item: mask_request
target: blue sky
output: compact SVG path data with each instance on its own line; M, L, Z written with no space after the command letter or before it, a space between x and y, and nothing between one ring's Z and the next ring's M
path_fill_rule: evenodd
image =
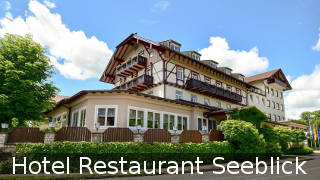
M236 71L238 62L250 63L242 59L251 59L253 63L251 69L238 68L248 75L281 67L292 82L294 90L287 95L286 103L294 118L298 115L292 111L312 110L320 107L320 102L305 103L306 99L320 98L318 74L320 61L320 43L316 46L319 40L320 14L320 1L312 0L256 0L235 0L213 1L209 0L187 1L180 0L170 1L154 0L142 1L126 1L122 0L114 1L84 0L53 0L47 1L39 0L34 3L30 0L8 1L0 0L0 35L5 32L22 34L27 32L32 34L48 49L48 53L54 60L56 67L56 74L52 79L60 90L60 94L70 96L83 89L111 89L112 85L100 82L97 77L100 72L105 66L116 46L120 42L130 34L135 32L144 37L157 41L173 39L181 43L183 51L192 49L206 53L206 57L220 58L215 53L220 46L210 47L213 45L209 38L222 46L228 44L228 49L223 50L221 63L229 63L225 57L235 58L230 65ZM79 54L68 55L72 50L73 43L66 44L67 49L64 53L61 44L56 44L57 38L53 39L46 37L46 32L39 32L35 29L44 24L56 28L59 33L53 31L48 33L52 37L59 34L66 39L69 35L77 46ZM89 72L78 76L72 71L78 68L80 74L86 64ZM312 87L307 86L305 81L314 82ZM65 61L70 61L70 66L62 66ZM300 102L295 99L297 94L302 96ZM80 61L78 57L89 56ZM86 52L87 47L92 47L91 51ZM22 22L14 21L20 17ZM102 56L93 58L97 53ZM28 31L18 30L16 29L28 29ZM101 66L97 70L94 66ZM60 16L61 23L56 15ZM95 40L91 39L94 35Z

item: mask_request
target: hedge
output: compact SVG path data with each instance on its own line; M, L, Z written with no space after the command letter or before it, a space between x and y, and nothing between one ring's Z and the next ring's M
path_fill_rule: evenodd
M79 172L79 157L90 157L93 163L97 161L119 161L122 156L127 161L137 161L141 163L145 161L149 163L153 161L176 161L177 163L181 163L181 161L195 161L198 156L206 164L211 164L214 157L223 156L227 162L234 159L234 149L228 142L224 141L224 142L191 143L178 144L174 143L154 143L152 144L136 142L124 142L118 143L114 142L106 143L100 143L82 142L78 143L68 142L55 142L51 144L21 144L17 146L17 151L12 155L17 158L19 163L22 163L23 157L27 157L28 162L36 160L37 161L42 161L44 156L50 161L61 161L66 162L66 157L70 157L70 172ZM0 173L12 173L12 159L0 163Z

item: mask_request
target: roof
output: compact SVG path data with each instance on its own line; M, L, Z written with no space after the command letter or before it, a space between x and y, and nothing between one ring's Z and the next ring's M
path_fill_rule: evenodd
M114 83L113 80L116 72L116 68L115 68L117 64L116 61L124 56L125 52L128 47L127 43L129 43L133 40L139 41L140 42L146 45L147 44L152 45L152 48L157 49L163 51L163 50L167 50L173 53L175 53L182 57L187 58L195 62L205 66L215 71L225 75L239 82L251 87L252 86L244 81L239 80L238 78L234 77L231 75L229 75L221 70L212 67L206 62L199 61L192 58L186 55L181 52L175 51L166 46L148 39L139 36L135 33L130 35L123 41L118 45L116 50L110 60L101 77L100 76L100 81L104 82L113 83ZM168 40L171 41L173 40Z
M219 108L217 108L210 106L205 105L188 101L180 100L174 100L146 94L134 91L126 90L118 90L112 89L114 90L83 90L68 98L66 98L58 102L54 108L50 111L45 112L45 114L47 114L60 107L72 102L81 97L89 93L121 93L132 94L145 97L145 98L149 98L167 102L172 103L184 105L192 107L196 107L203 108L209 110L219 110Z
M274 75L274 74L280 70L281 69L276 69L274 70L273 70L266 72L258 74L248 77L245 78L245 82L249 83L252 82L260 80L266 79Z
M57 95L50 100L57 103L64 99L68 98L70 96L65 96Z
M279 121L279 123L284 124L290 127L295 127L303 129L306 129L304 130L308 129L308 126L306 125L297 123L290 120L286 120L288 121Z
M244 81L247 83L256 82L254 81L264 80L273 77L275 77L285 83L287 86L286 90L291 90L292 88L289 82L285 76L283 72L280 68L266 72L254 75L249 77L245 77Z

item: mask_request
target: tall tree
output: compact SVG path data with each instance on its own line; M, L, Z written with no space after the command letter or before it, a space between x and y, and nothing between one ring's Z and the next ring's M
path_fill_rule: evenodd
M4 37L0 38L0 122L8 122L11 126L13 117L18 120L17 126L24 126L27 121L37 121L43 119L43 111L53 106L50 100L57 92L59 90L48 80L54 73L52 64L50 65L49 59L45 54L45 49L39 44L33 41L31 35L22 36L7 34Z

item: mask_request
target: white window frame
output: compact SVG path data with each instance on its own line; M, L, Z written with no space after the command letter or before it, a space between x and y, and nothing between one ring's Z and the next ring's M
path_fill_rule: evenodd
M196 103L197 103L197 96L193 94L191 94L191 95L190 101ZM195 98L195 102L194 100Z
M129 126L129 122L130 116L129 118L130 109L138 110L140 111L144 111L144 124L142 128L141 126L141 130L144 131L148 129L154 129L152 128L148 128L148 122L147 115L148 117L148 112L152 112L153 114L153 121L155 117L155 113L159 113L160 114L159 129L163 129L163 118L164 114L168 114L169 116L168 122L168 126L169 128L170 127L170 115L173 115L174 117L174 127L178 128L177 127L178 121L178 116L181 116L182 118L182 129L183 127L183 117L186 117L187 119L187 130L191 129L190 128L190 119L188 115L179 114L170 112L154 110L152 109L138 107L132 106L129 105L127 111L127 127L131 129L136 130L137 127L135 127ZM174 133L174 130L171 130L168 128L169 133ZM177 130L177 133L181 133L183 130L183 129L181 130ZM153 125L154 127L154 124Z
M208 98L204 98L204 104L210 106L210 99ZM206 102L207 100L207 104Z
M206 83L209 84L211 84L211 78L205 76L205 78L204 78Z
M183 95L183 92L178 90L176 90L176 99L182 99ZM179 98L177 97L180 96ZM178 94L178 92L179 92L179 93ZM182 94L179 94L180 93Z
M79 121L79 127L85 127L86 127L87 123L87 111L86 107L82 107L84 108L80 108L79 111L79 118L78 123ZM81 113L84 109L85 110L84 123L84 124L85 125L81 126Z
M94 130L96 128L95 125L97 123L98 113L98 109L100 108L104 108L106 109L105 120L106 123L107 119L107 112L109 111L106 111L110 108L115 108L115 119L114 126L104 126L100 125L100 129L106 129L110 127L117 127L117 123L118 111L118 105L96 105L95 107L94 122L93 126Z
M180 80L184 80L184 78L183 69L181 67L177 67L177 79Z

